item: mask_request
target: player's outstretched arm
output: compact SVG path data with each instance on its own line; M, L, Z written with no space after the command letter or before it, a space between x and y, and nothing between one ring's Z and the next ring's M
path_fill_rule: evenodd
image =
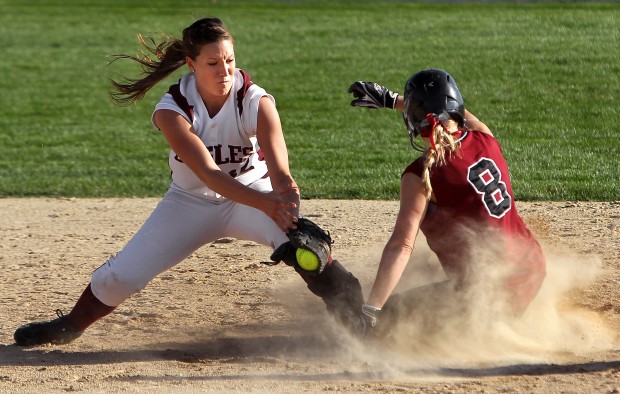
M175 111L162 109L155 112L155 122L163 134L172 149L205 185L216 192L233 201L259 209L272 218L283 231L293 227L296 217L289 212L297 208L297 204L286 200L278 193L263 193L246 186L236 180L219 168L204 144L196 134L188 121Z
M479 120L477 117L467 110L465 110L465 125L468 129L480 131L488 134L492 135L492 133L488 126Z
M299 188L291 174L289 166L288 152L283 133L280 118L275 105L269 97L262 97L260 100L257 123L257 138L267 164L269 174L274 192L279 193L286 202L296 204L296 208L291 210L291 214L296 217L299 217L300 192Z
M399 281L408 262L422 221L426 212L428 202L425 192L423 183L421 178L411 173L405 173L402 178L401 188L400 207L392 234L383 251L374 283L368 298L367 304L376 308L381 308L389 297Z
M353 95L354 99L351 103L352 106L369 108L374 109L386 108L393 109L397 108L398 99L399 95L385 87L374 82L357 81L350 85L348 92Z

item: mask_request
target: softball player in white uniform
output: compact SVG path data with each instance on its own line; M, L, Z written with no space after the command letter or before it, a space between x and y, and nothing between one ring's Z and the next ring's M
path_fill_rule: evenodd
M33 323L20 327L14 334L16 344L29 346L50 343L67 343L78 337L90 324L111 312L128 297L142 289L153 277L180 262L200 246L223 237L245 238L274 248L288 240L284 232L293 226L298 215L299 191L288 169L288 157L273 97L251 82L249 76L235 67L233 40L225 26L217 18L207 18L196 22L183 31L183 39L164 43L167 48L163 56L151 61L151 76L127 84L113 83L118 93L111 96L120 102L133 102L141 99L145 92L184 63L191 71L173 85L156 106L151 120L160 129L172 148L169 161L172 174L172 186L141 228L121 251L94 272L91 281L70 313L48 322ZM120 56L142 62L147 60L129 56ZM272 179L277 187L272 193Z
M295 227L299 212L300 192L289 170L287 151L274 98L252 82L248 75L236 67L232 35L218 18L203 18L183 30L183 39L169 39L151 49L143 38L140 43L157 59L123 55L116 57L130 59L143 65L146 76L141 79L112 82L115 91L110 95L117 103L132 103L141 99L149 89L183 65L187 65L190 71L171 87L156 106L152 118L153 124L161 131L171 148L169 162L172 173L172 182L168 191L144 224L121 251L94 272L88 285L69 314L65 315L58 311L58 319L27 324L17 329L14 335L16 345L27 346L68 343L79 337L88 326L110 313L123 301L143 288L157 275L180 262L201 246L223 237L251 240L275 248L287 241L286 231ZM334 259L317 277L303 277L312 292L324 300L329 311L350 315L349 310L358 310L363 300L359 282Z
M106 305L115 306L144 287L155 276L183 260L201 246L224 237L251 240L274 248L288 240L285 234L270 217L261 211L228 199L207 186L187 166L175 151L171 149L169 163L172 173L172 183L170 189L143 226L122 251L94 272L91 284L94 295ZM192 125L196 134L204 144L221 170L245 185L261 192L270 192L272 188L265 161L256 137L259 102L263 96L275 103L274 99L258 86L250 82L249 76L237 68L234 72L233 90L216 116L210 116L196 88L194 72L187 74L165 94L155 108L153 121L156 128L155 115L159 110L170 110L179 114ZM146 263L136 264L139 260Z

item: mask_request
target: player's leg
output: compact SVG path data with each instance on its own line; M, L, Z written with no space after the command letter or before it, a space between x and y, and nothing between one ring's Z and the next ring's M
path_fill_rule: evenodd
M166 194L141 228L118 254L110 259L93 273L90 284L86 288L69 314L64 316L58 311L59 317L48 322L31 323L21 327L13 334L17 345L30 346L48 343L59 344L67 343L78 337L91 324L110 313L127 298L144 288L155 276L180 262L200 246L220 238L219 229L214 226L205 225L205 223L218 223L217 204L212 204L186 194L172 191Z
M222 219L223 226L222 231L226 236L238 239L253 241L260 244L274 248L282 244L288 240L285 233L276 225L276 223L263 212L255 208L231 201L220 204L220 215ZM272 192L272 186L268 177L256 181L248 186L258 191L265 193Z
M145 287L154 277L179 263L204 244L214 241L221 237L218 204L211 203L200 198L176 191L169 191L144 224L120 252L97 269L92 276L92 291L97 298L107 305L116 306Z
M468 303L459 292L459 288L454 280L446 280L416 287L393 294L388 298L381 311L377 325L373 331L373 335L379 337L387 337L398 334L400 327L414 325L418 327L427 335L441 330L442 319L464 313Z
M337 260L330 259L329 263L319 275L311 276L298 270L299 274L306 283L309 290L322 299L326 306L327 311L340 323L354 332L357 332L360 321L361 308L364 303L364 298L359 280L350 272Z
M506 292L508 314L521 317L538 293L546 276L546 260L540 246L536 241L529 244L523 246L523 249L527 249L522 258L512 262L511 271L505 281L504 284Z
M293 266L306 283L309 290L323 300L329 313L346 326L358 324L361 307L364 302L360 283L354 275L348 271L336 260L330 258L328 264L320 275L309 275L296 268L294 250L286 263ZM262 212L253 208L233 203L229 203L226 214L228 226L227 231L229 236L241 239L251 240L261 244L269 246L275 249L289 240L286 236L269 217ZM266 193L272 189L268 179L264 179L251 186Z

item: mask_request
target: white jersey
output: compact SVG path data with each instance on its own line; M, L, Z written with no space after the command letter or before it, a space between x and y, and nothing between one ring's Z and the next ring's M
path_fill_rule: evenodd
M215 162L221 170L228 173L242 184L248 185L267 175L267 167L259 147L256 136L259 101L261 97L267 96L275 103L275 99L264 90L252 82L249 75L240 69L236 69L230 94L220 111L212 119L209 115L202 99L197 90L193 73L186 74L176 84L172 85L156 106L154 112L161 109L172 110L179 113L192 124L194 129L211 154ZM172 174L171 188L181 190L214 201L222 201L226 199L206 186L183 162L172 149L169 156L169 164Z

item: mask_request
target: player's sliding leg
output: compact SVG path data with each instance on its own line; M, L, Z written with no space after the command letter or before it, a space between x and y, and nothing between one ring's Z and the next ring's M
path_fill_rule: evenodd
M361 286L358 280L352 273L348 271L336 260L331 259L321 274L314 276L310 276L303 273L296 269L307 284L309 290L314 294L320 297L326 305L327 310L336 320L347 328L354 330L360 322L359 316L361 308L364 302Z

